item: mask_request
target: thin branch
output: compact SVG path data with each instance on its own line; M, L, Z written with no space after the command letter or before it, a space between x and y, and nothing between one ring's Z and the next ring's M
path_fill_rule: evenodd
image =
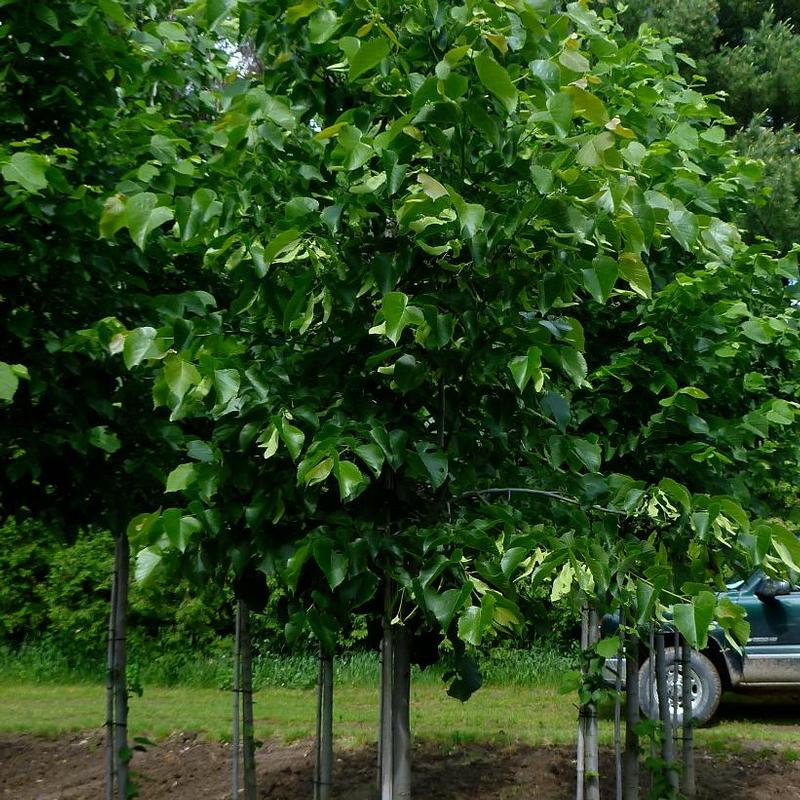
M458 501L471 497L482 497L488 494L525 494L548 498L563 503L576 506L582 505L578 499L561 494L557 492L547 490L522 487L502 487L468 491L458 496L453 500ZM627 516L626 512L598 505L592 504L589 509L619 516Z

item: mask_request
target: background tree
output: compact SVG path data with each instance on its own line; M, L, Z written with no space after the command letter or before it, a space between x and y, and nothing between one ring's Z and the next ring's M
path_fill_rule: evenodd
M684 63L683 73L706 75L709 90L725 92L725 109L735 118L738 128L736 140L739 152L749 157L764 160L765 171L760 193L753 198L740 220L751 237L764 236L775 241L785 250L800 238L797 222L796 199L798 192L795 164L798 141L795 127L800 119L795 75L800 67L800 37L795 28L798 18L797 4L793 2L768 2L764 0L682 0L675 2L632 0L620 18L631 35L642 22L652 26L664 35L678 37L683 41L679 47L693 59Z

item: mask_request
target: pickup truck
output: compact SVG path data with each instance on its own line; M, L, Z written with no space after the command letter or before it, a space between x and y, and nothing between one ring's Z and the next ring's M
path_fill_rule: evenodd
M723 691L745 692L768 689L784 690L791 689L800 690L800 585L771 579L759 571L746 580L730 585L724 595L745 609L750 626L750 637L740 654L728 644L721 629L714 627L709 633L708 646L702 651L693 651L690 666L692 717L700 723L707 722L717 710ZM668 684L675 722L681 721L682 672L680 648L666 647L666 656ZM658 717L657 697L651 665L646 653L639 672L639 693L642 712L651 719ZM623 659L608 659L603 674L607 682L613 684L620 669L624 687L625 668Z

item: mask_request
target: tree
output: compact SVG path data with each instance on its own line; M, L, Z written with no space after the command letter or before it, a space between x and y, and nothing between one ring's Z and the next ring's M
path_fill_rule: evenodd
M753 537L740 502L752 508L791 449L796 323L784 282L796 274L795 262L745 245L728 219L753 187L757 172L731 152L723 127L730 118L682 79L670 45L645 33L633 41L618 40L613 15L603 18L577 3L554 15L545 3L504 8L479 2L447 9L261 4L238 15L240 46L253 49L262 68L238 75L216 95L217 109L198 148L196 179L165 194L121 185L100 222L105 236L115 235L144 196L155 197L167 228L155 224L142 239L223 276L229 299L212 297L189 323L175 315L119 333L129 366L151 369L154 397L186 431L186 459L169 474L166 491L184 496L180 506L155 512L138 521L141 576L178 552L198 563L230 563L244 592L263 582L258 571L281 575L302 603L288 629L308 624L329 648L349 613L372 602L392 628L406 628L416 609L437 623L455 653L452 692L465 697L474 686L464 648L517 621L513 577L519 572L555 578L555 594L577 589L598 610L622 601L642 626L662 614L668 596L687 597L711 576L721 580L738 560L764 562L774 528L762 525ZM475 500L503 487L558 503L541 526L527 525L519 512L475 506ZM725 385L708 420L697 412L717 380ZM736 379L764 388L765 402L738 394ZM738 460L759 478L750 493L736 478ZM741 634L735 610L713 608L721 623ZM618 514L645 517L619 535ZM756 453L768 432L775 434L769 458ZM761 379L744 371L763 360ZM620 386L637 404L619 404ZM615 513L595 521L598 505Z

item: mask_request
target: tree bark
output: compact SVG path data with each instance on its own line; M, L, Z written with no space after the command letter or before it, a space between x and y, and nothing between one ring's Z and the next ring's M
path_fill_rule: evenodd
M587 800L599 800L600 795L599 772L599 752L597 707L595 702L591 701L587 706L588 714L586 740L586 791L585 796ZM590 607L589 614L588 644L591 646L595 645L599 638L598 616L594 609Z
M615 765L615 800L623 800L622 744L621 733L621 708L622 686L622 660L624 656L624 644L625 640L623 632L620 628L620 644L617 657L617 668L615 682L614 721L614 743Z
M586 716L584 704L579 704L579 711L576 752L576 800L584 800L585 794L586 741ZM585 678L585 653L588 647L588 634L589 620L588 607L584 605L581 610L581 631L580 636L581 664L581 676Z
M394 634L393 684L392 689L392 734L393 800L406 800L411 797L411 748L410 725L410 638L407 629L399 625Z
M241 751L240 738L241 705L240 701L241 687L241 603L237 599L235 613L235 620L234 643L232 673L232 729L231 752L231 794L232 800L237 800L239 793L239 772Z
M657 712L658 704L656 686L656 661L655 656L656 652L655 635L654 630L651 626L649 637L648 679L648 689L647 706L651 711L655 708ZM650 739L650 754L652 762L656 761L658 754L658 750L655 736ZM655 780L655 769L650 769L650 784L651 792L654 788Z
M115 760L115 729L114 720L116 649L117 586L118 581L116 543L109 609L107 655L106 688L106 743L105 766L105 800L113 800L114 796Z
M665 655L665 633L659 633L656 637L656 676L659 716L662 726L662 758L665 764L665 775L668 783L674 790L678 790L678 777L674 763L674 743L672 733L672 716L669 697Z
M249 623L249 610L245 601L240 599L241 629L240 633L241 655L241 676L243 717L243 762L244 794L245 800L256 800L257 789L256 778L252 675L252 656Z
M625 746L623 761L623 800L638 800L639 794L640 767L639 756L640 747L638 734L635 729L640 720L639 675L639 639L631 633L627 640L625 669L626 673L626 715Z
M127 735L128 700L126 674L127 659L126 644L129 567L129 546L127 534L123 533L117 538L116 553L116 566L117 580L115 604L116 612L115 626L114 669L114 757L116 765L116 787L119 800L128 800L128 768L130 757Z
M378 745L379 757L379 764L378 787L381 800L393 800L393 767L392 763L393 753L392 689L393 669L393 632L387 615L384 619L383 639L381 649L380 723Z
M320 655L318 739L317 744L317 770L315 790L315 795L318 800L329 800L332 789L333 748L333 657L321 651Z
M696 796L696 786L694 752L692 711L691 670L691 659L692 647L684 641L681 651L682 673L682 704L683 708L682 735L682 758L683 766L681 780L681 791L690 800Z

